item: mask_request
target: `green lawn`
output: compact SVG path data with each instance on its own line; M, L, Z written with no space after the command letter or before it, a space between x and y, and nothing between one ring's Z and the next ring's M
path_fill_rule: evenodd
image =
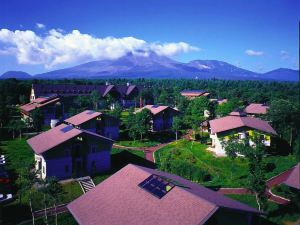
M172 157L168 160L182 160L190 163L208 172L211 176L211 180L203 182L201 183L206 186L227 187L245 187L248 174L247 160L243 157L239 157L233 160L227 157L216 157L211 153L206 150L207 146L196 142L193 143L189 141L185 140L180 140L176 143L173 143L166 146L155 152L155 158L159 168L160 167L160 163L165 161L166 157ZM274 163L275 168L267 173L266 174L266 179L280 173L293 166L297 163L296 159L292 156L271 156L264 159L269 163Z
M139 140L132 141L130 140L126 140L116 141L115 144L123 146L132 147L149 147L154 146L160 144L160 142L147 139L145 139L141 141Z
M0 146L0 152L5 154L7 158L7 167L9 170L13 170L14 172L18 172L21 168L34 162L34 156L33 152L29 146L26 142L26 141L23 137L22 139L16 138L17 139L6 141L2 141L2 146Z

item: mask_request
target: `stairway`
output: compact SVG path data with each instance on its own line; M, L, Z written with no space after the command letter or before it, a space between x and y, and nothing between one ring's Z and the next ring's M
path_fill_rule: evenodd
M95 185L91 177L87 176L87 177L78 178L76 179L80 185L83 192L85 193L94 188L95 186Z

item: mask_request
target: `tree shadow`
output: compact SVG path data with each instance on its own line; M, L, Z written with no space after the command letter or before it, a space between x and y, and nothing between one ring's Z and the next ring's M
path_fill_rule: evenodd
M292 152L292 148L291 147L287 141L281 138L274 138L273 141L271 148L269 149L269 153L273 155L280 155L285 156L291 153Z
M31 215L29 207L27 205L19 204L13 203L15 204L11 204L4 206L3 207L3 224L11 225L14 224L18 224L23 221L31 218Z
M133 164L145 167L154 168L156 168L156 164L143 158L127 151L125 149L124 151L114 154L111 157L111 168L112 168L110 172L114 173L115 172L126 166L128 164Z

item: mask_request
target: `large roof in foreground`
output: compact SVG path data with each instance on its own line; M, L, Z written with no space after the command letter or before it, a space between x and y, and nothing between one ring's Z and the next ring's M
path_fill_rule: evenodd
M102 114L101 112L97 112L92 110L86 110L69 118L64 121L67 123L69 123L74 125L77 126L86 122L92 119L94 119Z
M218 133L235 129L237 128L246 127L252 128L261 131L275 135L277 135L276 131L273 129L269 123L263 120L256 118L251 117L231 116L228 116L224 117L212 120L209 121L210 126L212 134L213 133Z
M298 163L293 169L288 177L284 183L285 184L296 189L300 190L300 163Z
M248 206L231 199L197 184L193 183L178 176L147 168L130 164L125 167L82 196L70 203L67 207L79 224L84 225L96 225L100 223L104 225L130 225L135 224L144 225L161 224L186 225L203 224L221 207L254 213L260 213L257 210ZM175 186L160 199L137 185L154 174L175 184Z

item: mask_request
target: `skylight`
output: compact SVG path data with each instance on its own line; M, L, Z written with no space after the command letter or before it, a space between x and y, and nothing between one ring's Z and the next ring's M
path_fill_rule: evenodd
M150 176L138 185L140 187L150 193L156 197L160 199L168 193L175 185L165 180L161 177L157 175L150 175Z
M62 132L65 133L73 129L73 126L71 125L69 125L61 129Z

